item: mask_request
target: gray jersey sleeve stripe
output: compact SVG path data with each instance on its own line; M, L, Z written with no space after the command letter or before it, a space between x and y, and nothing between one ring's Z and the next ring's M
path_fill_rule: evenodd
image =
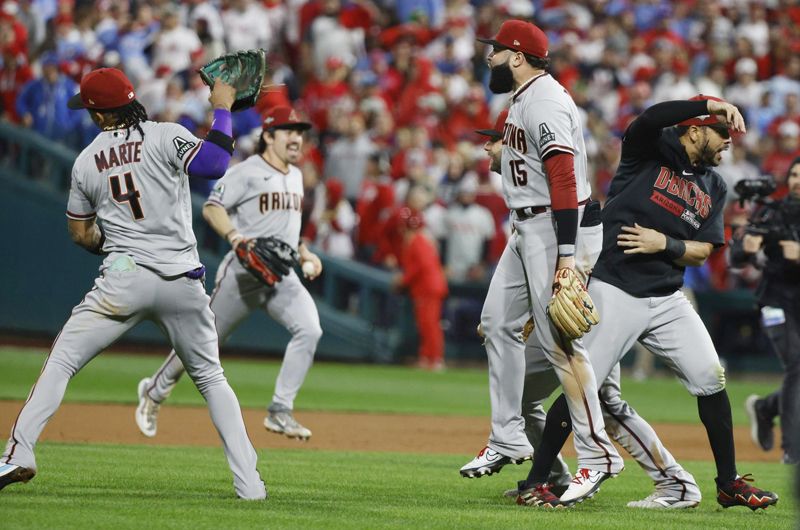
M574 150L567 146L553 144L549 146L542 151L541 156L543 157L551 151L555 150L562 151L569 154L574 154Z
M188 168L190 164L190 163L194 158L199 150L200 147L203 143L203 141L200 141L191 152L184 163L184 174L185 172L188 176Z
M205 203L204 202L204 206L209 205L213 205L227 210L227 209L224 204L220 202L213 199L207 199Z
M96 213L95 212L88 214L77 214L73 213L68 210L67 210L66 214L68 218L74 219L77 220L83 220L90 219L96 217Z

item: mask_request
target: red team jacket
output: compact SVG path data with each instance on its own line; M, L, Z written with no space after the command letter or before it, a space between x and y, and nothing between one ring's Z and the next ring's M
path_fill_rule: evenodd
M443 270L438 252L433 242L420 232L417 232L410 241L406 243L400 263L403 271L402 285L407 287L412 298L429 297L438 297L443 298L447 296L449 292L446 279Z

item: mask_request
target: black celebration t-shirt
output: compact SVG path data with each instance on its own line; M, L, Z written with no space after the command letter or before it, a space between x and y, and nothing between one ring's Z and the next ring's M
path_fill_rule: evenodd
M727 190L723 179L710 168L692 166L684 146L680 142L675 128L660 129L660 133L631 135L636 131L632 123L623 141L620 165L612 181L602 216L604 227L603 248L592 275L637 297L654 297L670 295L682 287L685 268L676 264L662 252L651 254L623 254L627 247L618 247L617 242L623 226L633 227L635 223L658 231L679 240L689 240L711 243L717 248L725 245L723 215Z

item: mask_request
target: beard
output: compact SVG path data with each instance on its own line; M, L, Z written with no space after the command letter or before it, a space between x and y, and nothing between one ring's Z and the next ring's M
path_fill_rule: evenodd
M489 84L490 91L495 94L504 94L513 91L513 74L507 60L506 62L491 68Z
M501 157L496 158L492 156L491 158L490 165L490 171L500 174L501 172Z

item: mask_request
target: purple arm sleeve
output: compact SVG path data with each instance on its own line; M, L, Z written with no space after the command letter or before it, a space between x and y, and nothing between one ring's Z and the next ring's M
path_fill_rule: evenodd
M231 154L221 147L205 140L188 167L188 176L211 180L221 178L225 173L231 158ZM232 130L231 115L230 111L221 109L214 110L214 121L211 128L220 132L228 136L232 136Z

